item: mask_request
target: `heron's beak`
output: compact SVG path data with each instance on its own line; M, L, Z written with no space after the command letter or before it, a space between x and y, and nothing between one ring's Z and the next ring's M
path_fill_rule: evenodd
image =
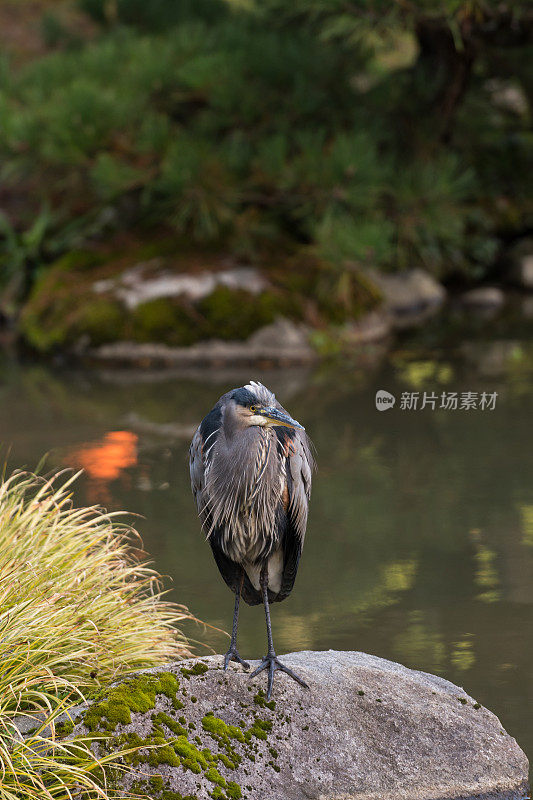
M257 412L264 417L274 426L278 426L289 427L289 428L305 430L303 426L287 414L274 407L266 407Z

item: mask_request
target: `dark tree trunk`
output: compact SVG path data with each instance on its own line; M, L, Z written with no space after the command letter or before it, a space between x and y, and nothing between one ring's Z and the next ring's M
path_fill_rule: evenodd
M424 92L429 113L436 119L439 138L446 143L451 138L456 112L466 92L476 55L477 48L465 31L461 31L461 41L458 47L451 30L445 20L433 20L425 18L418 21L416 29L420 50L417 68L424 83Z

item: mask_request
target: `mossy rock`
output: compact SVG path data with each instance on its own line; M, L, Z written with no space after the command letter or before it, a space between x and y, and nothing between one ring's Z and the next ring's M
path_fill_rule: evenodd
M213 292L198 303L197 309L201 317L200 325L205 339L216 338L227 340L235 339L240 340L246 339L258 329L272 323L279 316L295 316L290 300L284 292L273 290L266 290L256 295L251 294L247 291L235 290L220 285Z
M320 327L355 319L377 303L377 294L356 271L337 273L326 263L307 255L299 255L284 263L262 269L271 285L258 293L219 284L211 293L194 302L183 295L153 299L130 310L119 298L111 280L105 291L95 291L94 287L97 281L119 278L128 266L123 257L108 258L85 250L67 254L45 270L35 284L19 318L19 334L32 348L41 353L73 349L79 344L93 348L107 343L132 340L139 343L161 343L176 347L187 347L197 342L215 339L244 341L259 329L273 323L278 316ZM157 269L187 274L187 264L181 256L174 265L167 256L157 259ZM192 256L190 266L192 275L199 266Z
M160 298L141 304L131 312L131 338L138 343L161 342L171 346L188 346L198 340L198 334L195 328L193 309L176 299L170 298Z
M255 295L247 291L219 286L209 295L194 303L183 296L158 298L141 304L130 310L115 297L112 289L106 292L95 292L93 284L102 277L113 277L112 267L100 256L87 252L67 254L46 270L34 286L19 320L19 331L24 340L37 351L47 353L57 350L68 350L80 342L93 347L110 342L132 340L141 343L156 342L174 346L187 346L210 339L245 340L256 330L272 322L279 314L301 318L298 307L283 289L266 290ZM124 261L117 260L117 277L125 270Z
M527 759L514 740L505 732L497 718L460 688L439 677L415 671L361 652L307 652L284 655L281 660L305 679L310 688L306 690L281 673L276 674L273 699L265 699L265 673L251 680L249 674L234 664L225 673L221 655L194 659L138 674L104 691L80 716L73 735L92 732L109 736L101 752L130 748L124 759L131 772L118 775L115 788L124 794L132 790L155 800L254 800L282 797L287 800L311 797L371 800L381 796L404 800L444 797L454 800L473 800L482 796L496 800L527 796Z
M103 258L97 254L81 251L67 254L46 270L36 282L24 307L18 323L19 332L25 341L38 352L47 353L59 349L68 349L75 345L82 337L86 337L93 346L123 338L127 329L127 314L118 300L95 293L92 287L95 274L103 263Z

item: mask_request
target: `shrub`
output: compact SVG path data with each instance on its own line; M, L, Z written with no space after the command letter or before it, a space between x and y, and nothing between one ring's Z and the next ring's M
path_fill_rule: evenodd
M92 737L59 740L55 723L57 716L95 687L137 669L188 655L187 641L174 625L190 616L185 608L163 600L158 573L135 559L131 546L133 530L97 508L74 508L70 492L73 479L57 475L48 479L17 471L0 483L0 724L0 799L40 800L44 797L65 800L74 794L79 798L107 797L109 772L121 754L97 758L90 747ZM24 717L35 722L35 731L22 740L15 724Z
M17 73L0 69L1 178L12 212L0 219L0 263L20 272L30 262L28 285L38 278L39 268L67 252L124 231L150 236L176 234L195 245L262 262L310 252L338 273L350 261L394 270L420 265L447 279L462 273L468 279L490 273L500 242L528 230L531 224L529 177L531 66L529 17L522 3L512 13L506 3L440 2L404 5L384 0L378 3L312 0L249 2L199 1L82 0L82 6L101 24L99 36L81 46L47 55ZM500 107L511 77L524 110ZM42 225L33 223L42 208Z

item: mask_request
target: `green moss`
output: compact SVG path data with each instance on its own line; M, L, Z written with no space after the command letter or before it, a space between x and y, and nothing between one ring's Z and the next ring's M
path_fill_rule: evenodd
M158 678L159 688L158 693L162 693L172 700L174 698L179 688L179 682L175 675L169 672L158 673Z
M209 669L207 665L203 662L199 662L189 669L184 667L180 671L184 677L189 678L192 676L196 676L205 674Z
M132 749L132 751L124 756L124 761L129 764L136 766L143 761L143 757L139 751L147 744L136 732L130 731L113 738L112 742L115 747L123 749Z
M254 331L263 326L272 323L276 317L284 312L285 296L276 291L264 291L257 295L223 286L218 286L214 291L197 303L197 311L201 317L200 326L202 330L202 338L216 338L228 340L235 339L240 340L248 338Z
M254 737L265 738L272 727L271 721L255 719L249 729L245 731L218 718L211 712L202 719L202 729L216 741L219 749L212 752L208 747L202 747L202 739L197 735L194 742L189 740L187 732L187 719L182 715L178 722L166 712L160 711L151 715L152 727L150 733L143 739L133 731L117 733L110 739L109 747L133 751L123 757L127 764L137 767L143 763L156 770L163 764L189 771L214 785L209 796L221 800L234 800L242 797L241 787L235 781L228 781L218 769L220 765L232 771L241 763L242 758L233 745L237 742L247 746L250 751L258 748L253 743ZM98 693L98 699L85 714L84 723L92 730L113 731L118 724L127 724L131 719L131 714L138 711L144 713L155 707L157 696L163 694L172 702L180 688L178 681L173 673L167 672L156 675L140 675L125 681L119 685ZM151 791L157 792L157 800L181 798L180 794L166 789L163 775L151 775L142 794ZM193 675L205 674L205 665L199 664ZM249 757L255 761L253 753L249 752Z
M224 789L226 786L226 781L220 774L216 768L210 767L205 773L205 778L211 782L216 784Z
M63 722L59 722L55 727L56 736L61 739L67 737L73 732L74 728L74 724L72 720L67 720Z
M72 321L72 337L88 336L93 347L120 339L125 331L125 312L122 306L115 300L97 297L84 304L78 313L76 319Z
M164 724L171 731L178 736L181 735L186 735L186 729L182 725L167 714L163 712L159 712L152 715L152 721L156 724Z
M159 298L139 305L131 312L131 335L134 340L140 342L160 341L173 346L186 346L198 341L216 338L226 340L242 340L247 338L257 329L272 322L280 314L295 317L288 305L292 304L288 294L277 290L268 290L255 295L243 290L219 286L208 295L195 303L179 298Z
M235 769L237 765L226 755L224 754L219 754L218 757L221 763L229 769Z
M153 744L160 745L150 751L148 757L149 766L156 767L162 764L167 764L171 766L178 766L182 763L181 759L177 756L174 748L169 744L164 744L154 739Z
M219 755L214 755L207 747L203 747L201 751L206 760L212 762L216 764L217 760L219 759ZM200 742L201 744L201 739Z
M220 748L224 749L226 753L219 753L217 757L220 762L230 769L234 769L240 764L242 759L240 754L234 749L234 740L243 743L248 741L242 730L236 726L228 724L216 717L210 711L202 720L202 728L216 741Z
M241 742L245 742L245 736L239 728L233 725L229 725L219 718L215 717L212 713L208 713L202 720L202 726L204 730L213 736L222 739L235 739Z
M159 298L139 305L131 313L131 338L135 341L142 343L147 342L162 342L174 346L186 346L195 342L198 338L194 322L194 314L192 308L183 304L180 299L168 298Z
M154 775L150 777L149 782L152 788L157 791L161 791L164 787L164 783L163 779L161 775Z
M375 292L364 277L355 273L340 274L327 263L305 257L286 262L276 269L265 269L272 286L257 294L220 285L207 296L195 302L183 297L158 298L128 309L111 294L94 292L93 284L100 279L116 278L139 257L139 253L118 254L104 265L102 256L83 251L69 254L51 265L35 283L18 321L20 335L35 349L46 354L56 349L71 349L78 341L88 339L93 346L125 339L140 342L161 342L171 346L185 346L214 338L228 340L244 340L259 328L273 322L279 315L320 326L319 334L330 324L341 325L349 319L355 318L376 304ZM194 261L180 264L179 271L184 272L195 267Z
M104 262L104 256L87 250L74 250L60 257L49 269L53 270L57 273L85 272L90 272L97 266Z
M275 710L276 704L274 700L268 701L266 699L265 693L261 688L254 696L253 700L255 704L263 708L266 707L273 711Z
M74 251L51 265L35 283L18 320L18 330L27 343L40 352L46 353L58 348L67 348L73 345L82 337L88 337L92 345L125 337L126 312L118 302L103 295L95 293L93 289L94 271L102 262L102 257L93 253Z
M481 704L476 702L476 703L473 704L473 708L476 710L479 710L481 708Z
M174 744L174 748L177 754L181 757L184 768L188 769L197 774L208 768L208 761L202 752L193 744L187 740L186 736L180 736Z
M102 730L113 731L118 724L129 724L131 720L131 712L140 712L145 713L155 707L155 699L157 694L164 694L173 701L180 684L172 673L162 673L158 676L144 675L127 680L115 687L111 687L100 701L93 704L86 712L84 718L84 723L90 731Z
M267 735L272 729L272 722L268 720L263 720L255 719L253 724L247 732L248 736L252 735L262 740L267 740Z

